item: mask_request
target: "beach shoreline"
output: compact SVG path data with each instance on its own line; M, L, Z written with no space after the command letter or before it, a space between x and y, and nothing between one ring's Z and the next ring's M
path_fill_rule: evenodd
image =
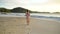
M33 33L40 34L60 34L60 22L52 20L46 19L41 19L43 18L39 19L33 18L30 17L30 21L29 26L30 30L30 34L35 34ZM1 24L0 31L1 29L0 33L1 32L0 34L4 34L2 33L5 32L5 34L10 34L8 33L15 34L25 34L26 32L26 23L27 25L26 21L26 17L0 17L0 26Z

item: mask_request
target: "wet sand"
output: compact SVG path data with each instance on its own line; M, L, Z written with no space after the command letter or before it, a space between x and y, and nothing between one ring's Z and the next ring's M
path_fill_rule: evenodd
M29 33L30 34L60 34L60 22L52 20L46 19L40 19L30 18ZM0 17L0 34L26 34L26 25L27 27L26 22L26 18L24 17Z
M60 22L54 20L44 19L40 18L42 19L31 19L30 23L31 21L30 26L30 30L31 28L30 33L31 34L60 34Z

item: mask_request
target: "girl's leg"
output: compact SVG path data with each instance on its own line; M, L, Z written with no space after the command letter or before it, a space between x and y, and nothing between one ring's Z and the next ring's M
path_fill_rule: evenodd
M27 25L29 25L29 17L27 17Z

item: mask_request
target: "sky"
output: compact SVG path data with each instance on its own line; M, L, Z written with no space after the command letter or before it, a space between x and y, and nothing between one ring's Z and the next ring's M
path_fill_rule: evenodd
M21 7L34 11L47 12L60 12L60 0L0 0L0 7L4 7L10 9L17 7Z

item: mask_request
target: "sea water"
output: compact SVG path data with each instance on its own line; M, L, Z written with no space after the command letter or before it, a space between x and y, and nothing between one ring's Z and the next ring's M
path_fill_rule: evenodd
M33 18L46 18L56 20L60 21L60 15L58 14L46 14L34 13L30 13L30 16ZM0 14L0 16L4 16L11 17L25 17L25 13L8 13L6 14Z
M38 14L34 13L30 15L32 16L30 17L41 18L45 18L49 19L56 20L60 21L60 15L56 14Z

